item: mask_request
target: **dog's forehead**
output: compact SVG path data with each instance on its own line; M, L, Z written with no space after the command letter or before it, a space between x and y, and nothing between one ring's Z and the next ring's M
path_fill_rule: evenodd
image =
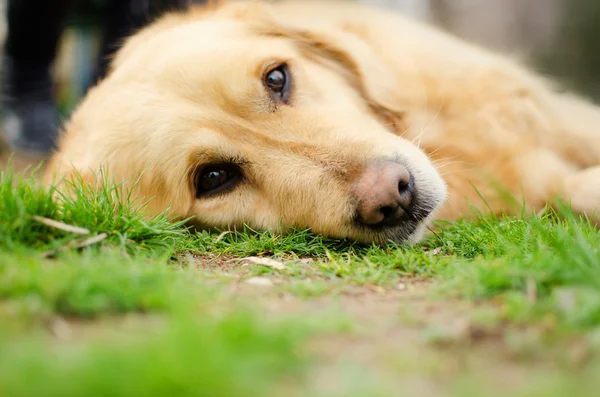
M245 23L233 20L199 20L175 26L160 32L148 42L146 47L154 51L158 49L176 55L186 54L192 52L196 54L203 52L208 54L233 46L237 47L266 40L266 37L254 34Z
M148 37L142 42L136 43L119 64L117 69L130 74L139 75L140 70L148 71L181 70L192 67L201 63L209 63L211 67L203 67L204 70L209 71L221 68L225 69L242 66L248 66L253 62L285 50L281 39L277 39L264 35L257 34L242 21L223 19L209 19L184 22L158 31Z
M250 38L249 32L246 25L240 21L230 20L212 20L197 20L184 23L172 27L161 32L156 35L156 45L162 45L171 44L170 48L177 48L180 46L203 48L209 51L219 48L223 43L234 42Z

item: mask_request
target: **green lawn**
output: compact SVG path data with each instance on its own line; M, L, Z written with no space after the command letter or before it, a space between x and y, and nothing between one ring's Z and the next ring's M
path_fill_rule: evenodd
M300 230L285 236L250 231L235 233L196 233L162 215L146 221L138 214L142 202L117 203L119 188L108 186L98 193L77 185L77 198L64 197L61 206L51 200L53 192L40 188L33 177L25 179L9 170L0 175L0 396L155 396L164 395L224 396L394 396L398 395L455 396L595 396L600 385L600 232L566 210L519 218L493 219L483 214L475 221L439 225L439 233L416 247L378 247L328 239Z

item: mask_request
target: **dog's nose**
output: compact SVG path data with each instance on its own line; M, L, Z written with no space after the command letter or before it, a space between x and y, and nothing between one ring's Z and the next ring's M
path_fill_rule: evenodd
M376 163L368 167L358 179L354 186L353 192L358 201L357 220L364 225L372 227L394 226L409 218L411 209L414 199L414 180L407 168L398 163L390 161Z

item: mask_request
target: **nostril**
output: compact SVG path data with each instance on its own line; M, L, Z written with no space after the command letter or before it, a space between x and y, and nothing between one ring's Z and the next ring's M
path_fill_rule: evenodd
M414 180L413 176L409 174L408 178L403 178L399 180L398 185L398 189L400 193L401 194L402 194L406 192L411 192L413 189L414 184Z
M410 208L413 202L414 198L414 179L411 174L407 179L400 180L398 184L398 191L400 195L399 203L400 207L406 211Z
M399 191L402 192L408 188L409 186L409 181L401 180L400 182L399 180L398 187Z
M379 211L383 216L384 220L388 219L394 216L396 213L398 209L391 206L384 206L380 208Z
M399 205L391 205L387 206L379 207L379 211L382 216L382 220L374 226L390 226L395 225L402 221L406 219L407 215L406 211Z

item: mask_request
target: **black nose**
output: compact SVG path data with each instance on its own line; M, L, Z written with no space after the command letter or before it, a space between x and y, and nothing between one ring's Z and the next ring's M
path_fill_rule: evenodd
M386 161L376 163L368 167L358 179L354 186L353 192L358 200L357 219L359 223L371 227L395 226L411 218L415 194L414 179L406 167L396 162Z

